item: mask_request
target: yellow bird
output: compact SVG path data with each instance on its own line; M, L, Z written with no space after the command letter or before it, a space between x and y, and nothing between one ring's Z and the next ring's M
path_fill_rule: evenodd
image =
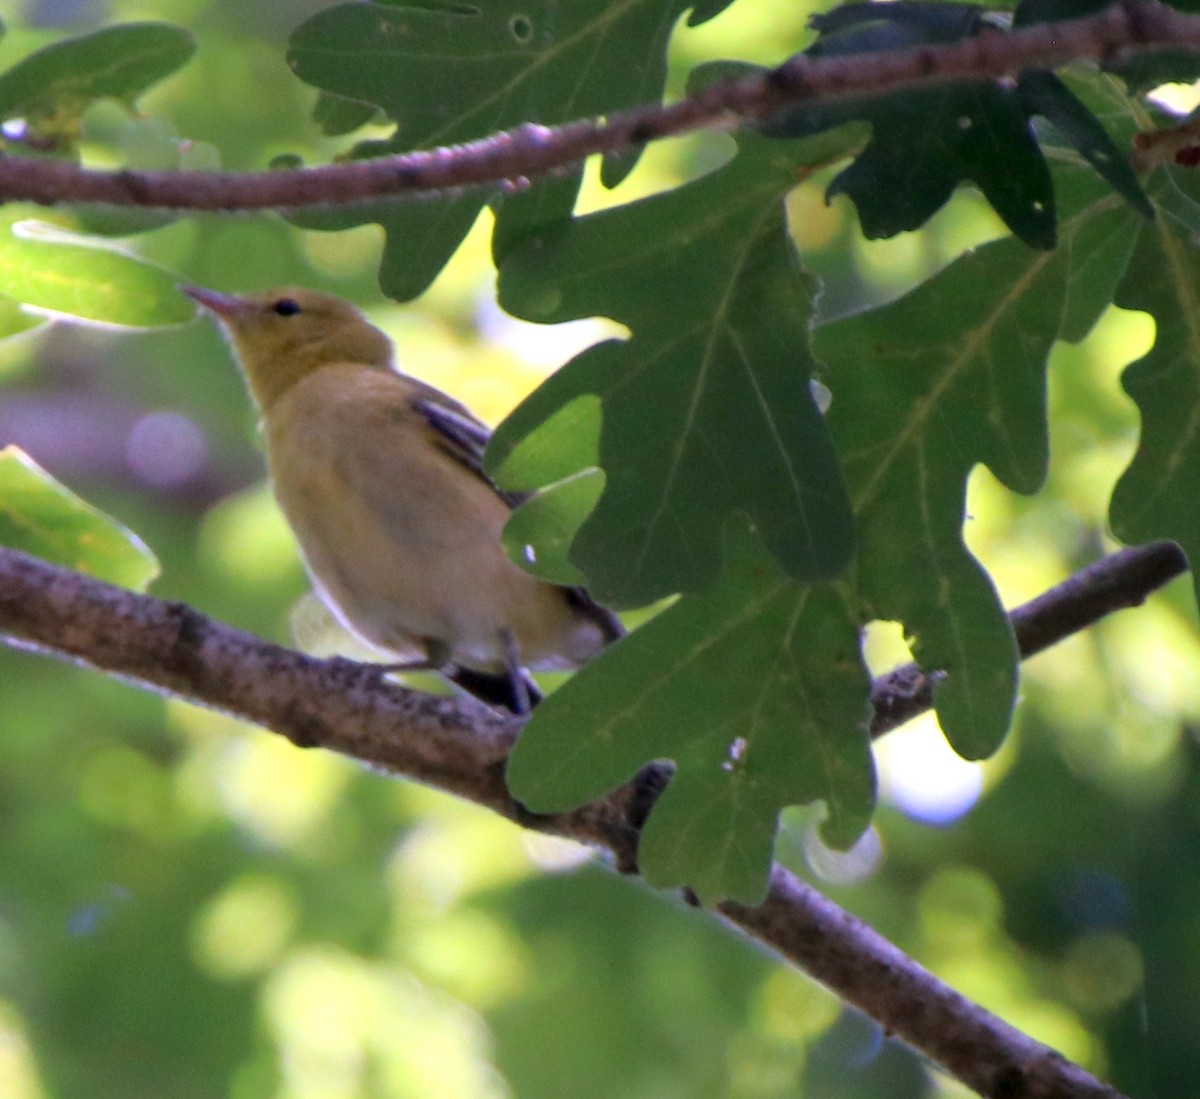
M277 500L295 535L315 592L344 627L398 670L436 669L484 700L524 713L538 696L523 669L576 668L623 632L618 619L578 588L558 586L533 578L508 560L501 543L501 530L519 497L499 491L482 471L482 455L490 431L463 406L435 388L394 370L392 342L345 300L304 289L286 288L241 297L188 286L183 291L219 319L262 416L271 482Z

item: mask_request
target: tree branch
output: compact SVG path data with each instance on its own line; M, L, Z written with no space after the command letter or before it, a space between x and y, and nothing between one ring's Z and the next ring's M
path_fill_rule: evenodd
M617 152L702 128L731 128L742 122L760 119L797 104L886 95L954 81L998 79L1030 68L1051 68L1075 60L1111 61L1125 55L1160 48L1200 48L1200 16L1184 14L1155 0L1125 0L1086 18L1032 24L1006 32L987 32L952 43L820 58L797 55L772 70L746 78L725 80L671 105L646 105L599 120L578 120L554 128L529 124L461 145L320 167L247 173L98 171L55 160L0 157L0 201L28 201L43 204L86 203L196 210L282 209L357 202L535 178L562 169L592 154Z
M1173 542L1163 541L1124 549L1099 560L1009 614L1022 660L1093 624L1114 611L1142 604L1148 595L1187 570L1189 564L1181 548ZM870 689L873 714L870 731L874 739L892 730L931 708L936 685L945 678L942 672L925 673L913 662L877 678Z
M776 864L767 898L755 908L724 901L717 910L734 925L774 947L812 977L883 1025L888 1034L912 1044L981 1096L1009 1099L1123 1099L1120 1093L947 986L864 923Z
M11 550L0 549L0 633L13 645L47 652L273 729L301 747L322 746L466 797L514 821L611 851L620 867L635 867L638 829L646 811L646 785L633 781L599 802L556 816L532 817L507 794L503 765L520 729L520 721L471 701L430 696L396 685L373 667L342 659L318 660L222 625L183 605L134 594ZM1119 1099L1119 1094L943 984L860 921L777 864L766 899L757 908L725 901L716 909L724 919L768 945L982 1095L1048 1099ZM1119 608L1132 606L1187 567L1179 547L1165 542L1116 552L1012 613L1023 656L1036 652Z

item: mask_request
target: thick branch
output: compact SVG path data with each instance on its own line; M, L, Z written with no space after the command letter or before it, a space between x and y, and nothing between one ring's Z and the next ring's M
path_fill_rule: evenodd
M68 202L201 210L279 209L355 202L541 177L597 153L611 153L703 128L731 128L742 121L757 120L796 104L885 95L953 81L998 79L1030 68L1051 68L1077 59L1110 60L1123 54L1162 48L1200 48L1200 16L1184 14L1155 0L1127 0L1086 18L1033 24L1007 32L988 32L953 43L812 59L800 54L762 75L724 81L668 106L648 105L598 120L581 120L552 128L530 124L459 146L313 168L244 173L102 171L82 169L62 161L0 156L0 201L28 201L49 205Z
M725 918L794 961L805 972L884 1025L887 1032L917 1047L981 1096L1009 1099L1122 1099L1120 1093L940 982L887 940L776 863L767 899L755 909L727 901L717 907Z
M11 550L0 550L0 633L16 645L44 650L271 728L301 746L324 746L469 798L511 819L612 851L621 866L633 866L645 788L632 782L605 800L556 817L530 818L508 795L503 778L504 763L520 724L469 700L436 698L397 686L371 667L343 660L317 660L222 625L182 605L137 595ZM780 866L774 867L768 897L757 908L726 902L717 909L725 919L770 946L980 1093L1037 1099L1119 1099L1117 1093L950 989L865 925ZM1174 543L1158 543L1113 554L1014 612L1013 621L1025 655L1039 650L1118 608L1139 604L1152 591L1184 570L1187 562Z

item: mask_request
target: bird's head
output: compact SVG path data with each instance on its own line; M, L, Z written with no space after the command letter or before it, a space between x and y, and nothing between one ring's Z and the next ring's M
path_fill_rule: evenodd
M182 291L216 317L233 347L256 400L263 409L304 376L321 367L341 363L356 363L386 369L392 365L392 346L387 336L368 322L358 309L340 298L302 288L284 288L241 296L195 287L184 287Z

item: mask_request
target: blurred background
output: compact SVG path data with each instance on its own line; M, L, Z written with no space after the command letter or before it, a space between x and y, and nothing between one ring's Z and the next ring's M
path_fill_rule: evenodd
M964 1094L823 990L682 904L608 872L575 846L525 834L479 809L323 752L304 752L261 730L34 655L0 648L0 1095L6 1099L304 1099L558 1097L914 1097ZM1016 728L998 757L980 766L957 759L928 719L889 736L878 746L883 804L872 831L848 855L823 848L804 809L787 812L779 856L969 996L1140 1098L1193 1094L1200 1071L1200 750L1200 656L1190 582L1184 578L1155 599L1045 653L1027 665ZM252 411L217 332L200 320L172 330L118 331L56 323L0 345L0 445L16 443L65 484L139 533L163 563L152 592L284 643L291 608L306 586L290 537L268 496ZM193 282L236 291L299 282L356 299L398 342L403 368L456 395L493 423L553 368L609 330L600 320L548 329L517 322L497 311L484 221L426 296L403 307L382 298L374 278L382 237L376 227L317 234L258 216L186 218L130 239L129 247ZM309 118L316 95L290 75L282 57L288 33L324 2L30 0L0 4L7 29L0 67L52 41L122 20L166 19L192 28L200 45L195 60L140 101L141 119L101 103L86 116L89 161L152 163L156 149L192 141L231 168L263 167L279 153L326 161L351 141L322 139ZM1154 328L1146 317L1113 311L1081 346L1058 348L1051 367L1051 483L1036 499L1014 498L982 471L973 480L967 537L1012 606L1110 549L1104 518L1110 488L1136 445L1137 416L1118 386L1120 369L1150 347ZM845 199L824 205L823 180L810 181L789 200L795 243L824 281L826 318L891 298L1001 228L979 198L962 191L924 232L867 244ZM671 95L698 61L728 57L771 64L806 44L807 4L740 0L721 17L674 37ZM582 208L628 201L709 169L728 151L724 137L661 142L614 194L589 173ZM877 623L866 638L875 671L906 658L899 627Z

